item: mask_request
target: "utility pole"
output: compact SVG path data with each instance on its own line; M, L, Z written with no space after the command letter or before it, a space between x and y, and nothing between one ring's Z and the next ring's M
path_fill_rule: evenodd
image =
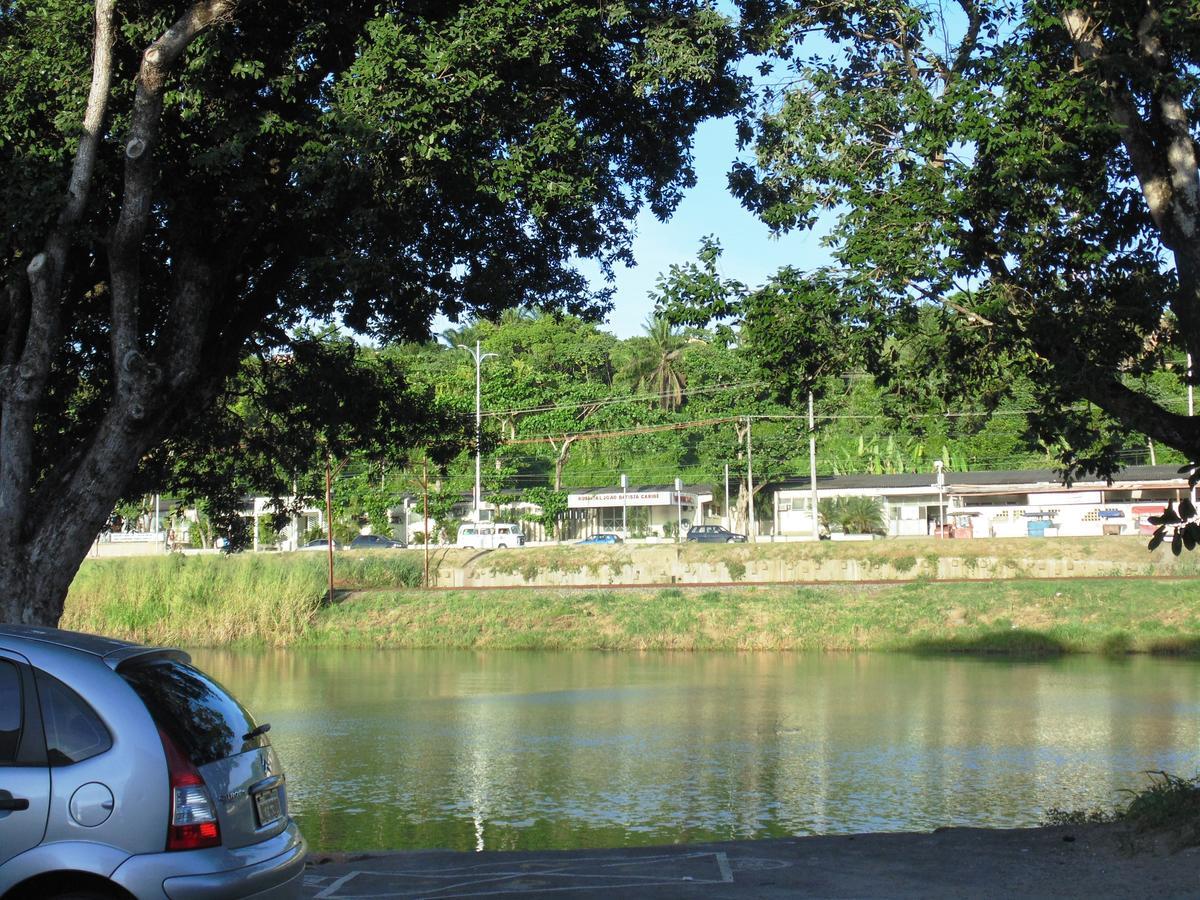
M423 587L429 588L429 548L430 538L429 531L428 476L428 460L427 455L423 461L423 473L422 477L424 516L424 554L423 577Z
M751 417L747 414L746 419L747 467L749 522L749 531L748 540L755 543L757 536L756 529L756 522L754 504L754 490L752 466L752 454Z
M812 535L814 541L820 541L819 522L818 495L816 476L816 453L815 430L814 401L812 392L808 391L808 417L811 501Z
M481 364L484 359L498 356L494 353L481 353L481 342L477 340L473 351L465 345L455 345L472 354L475 364L476 375L475 382L476 428L475 486L474 491L474 511L476 524L480 521L481 487Z

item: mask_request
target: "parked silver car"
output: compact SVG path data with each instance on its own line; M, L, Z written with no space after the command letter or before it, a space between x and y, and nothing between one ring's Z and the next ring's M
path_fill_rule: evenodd
M187 653L52 629L0 624L0 898L188 898L289 898L299 896L307 845L288 813L285 776L266 732L223 687L191 665Z

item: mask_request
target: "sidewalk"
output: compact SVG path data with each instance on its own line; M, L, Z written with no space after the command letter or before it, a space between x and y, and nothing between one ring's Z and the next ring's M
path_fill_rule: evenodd
M1016 897L1159 898L1200 896L1200 847L1169 854L1154 840L1133 836L1113 825L1012 830L944 829L928 834L876 834L733 842L652 848L543 852L463 852L435 851L311 857L303 897L324 900L348 900L352 898L563 897L569 900L611 900L615 898L951 898Z

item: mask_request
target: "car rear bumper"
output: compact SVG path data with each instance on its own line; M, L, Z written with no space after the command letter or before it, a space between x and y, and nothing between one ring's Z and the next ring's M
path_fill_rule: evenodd
M299 896L302 883L307 845L293 820L281 834L255 844L232 850L224 848L133 856L116 870L111 879L142 900L221 900L252 897L256 900L288 900Z

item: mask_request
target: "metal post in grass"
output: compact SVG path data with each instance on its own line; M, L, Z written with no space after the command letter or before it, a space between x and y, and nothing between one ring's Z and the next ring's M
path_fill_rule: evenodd
M327 452L325 476L325 501L327 540L328 574L328 603L332 606L334 598L334 554L331 506L332 464L330 454Z
M429 585L429 544L430 540L429 527L428 482L428 461L427 456L423 461L423 474L422 479L424 510L424 553L423 576L423 587L427 589Z
M1194 417L1195 413L1194 404L1193 369L1193 360L1190 352L1186 354L1187 376L1187 406L1189 418ZM1193 485L1190 489L1190 496L1193 506L1196 506L1197 496L1197 488Z

